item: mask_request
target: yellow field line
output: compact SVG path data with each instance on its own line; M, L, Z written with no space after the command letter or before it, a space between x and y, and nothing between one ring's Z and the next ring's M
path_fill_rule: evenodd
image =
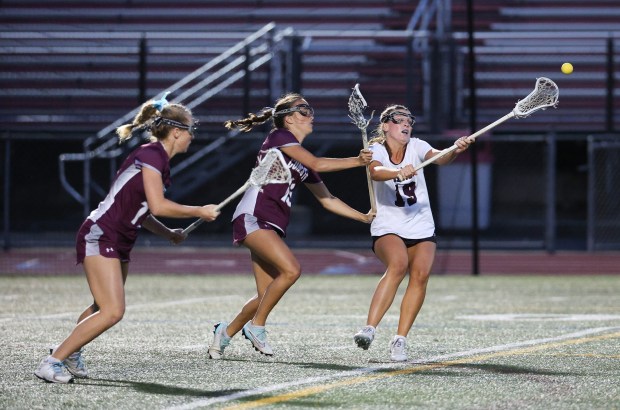
M525 354L547 349L585 343L600 340L619 338L620 332L603 335L593 336L543 344L529 347L476 355L471 357L440 362L418 365L397 370L375 374L354 377L332 383L315 386L302 389L296 391L275 396L256 400L227 407L226 410L232 410L249 409L292 400L317 394L328 390L367 382L380 379L419 372L439 368L443 368L455 365L487 360L493 358Z
M547 353L543 355L545 356L564 357L574 357L589 358L612 359L620 359L620 355L603 354L583 353L579 354L575 353L576 354L560 353Z

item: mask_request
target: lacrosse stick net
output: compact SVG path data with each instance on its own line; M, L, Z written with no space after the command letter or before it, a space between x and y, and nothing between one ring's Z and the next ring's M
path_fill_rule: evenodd
M363 133L363 137L365 144L365 148L367 148L368 140L367 142L366 130L374 114L374 110L371 114L371 118L367 121L364 116L364 111L368 106L366 101L361 93L359 88L359 84L356 84L351 95L349 99L348 105L349 111L349 117L352 121Z
M546 77L542 77L537 79L534 90L523 99L518 101L515 107L511 112L466 138L473 142L477 137L481 135L509 119L514 117L518 119L527 117L537 111L546 109L550 107L557 107L559 100L559 88L553 81ZM415 167L415 171L419 170L457 149L455 144L450 147L443 150L436 155Z
M524 118L539 110L544 110L549 107L557 107L559 95L559 89L553 81L545 77L537 78L535 89L526 97L522 100L518 101L513 111L515 118Z
M252 171L249 180L250 184L258 187L274 183L287 183L291 178L290 171L284 159L280 150L276 149L270 149L256 167Z
M292 179L291 174L283 155L279 149L269 149L259 163L252 171L249 178L244 185L216 206L216 210L219 211L234 199L246 191L250 186L261 187L268 184L287 183ZM204 219L198 219L182 231L184 234L188 234L204 222Z
M355 125L359 128L361 132L364 149L368 149L367 129L374 114L374 110L371 113L370 119L366 120L364 116L364 111L367 107L367 104L359 88L359 84L356 84L348 101L349 117ZM376 204L374 190L368 166L366 166L367 181L370 200L371 210L376 213Z

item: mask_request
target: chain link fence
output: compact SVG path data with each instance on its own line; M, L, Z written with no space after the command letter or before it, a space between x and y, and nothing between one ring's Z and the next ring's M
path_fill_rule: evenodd
M587 243L589 251L602 250L620 250L620 192L618 188L618 181L620 177L620 141L612 136L589 136L588 141L588 168L589 172L588 189L588 222Z

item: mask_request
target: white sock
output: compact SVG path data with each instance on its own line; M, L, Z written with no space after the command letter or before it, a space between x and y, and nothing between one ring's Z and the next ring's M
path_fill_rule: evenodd
M264 329L265 327L264 325L260 326L262 325L255 325L251 320L250 322L250 326L254 327L252 328Z

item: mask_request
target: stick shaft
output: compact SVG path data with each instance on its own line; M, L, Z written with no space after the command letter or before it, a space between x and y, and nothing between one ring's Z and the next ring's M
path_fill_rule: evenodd
M225 206L248 189L250 185L249 179L245 184L232 194L221 202L216 206L216 210L219 211ZM183 230L183 234L188 234L194 230L204 222L204 219L200 218L193 222L193 223Z
M364 167L366 170L367 182L369 194L371 210L372 212L376 212L376 202L374 188L370 174L369 166ZM364 149L368 149L368 145L367 133L365 128L361 129L362 135L363 145Z
M221 202L216 206L216 210L219 211L234 199L246 191L250 186L251 185L249 179L245 184L232 194Z
M466 138L471 140L475 140L479 136L500 124L513 117L515 113L511 112L504 116L499 119L467 137ZM450 153L457 149L458 147L457 145L453 145L448 148L443 150L434 156L418 165L414 170L416 172L421 169Z

